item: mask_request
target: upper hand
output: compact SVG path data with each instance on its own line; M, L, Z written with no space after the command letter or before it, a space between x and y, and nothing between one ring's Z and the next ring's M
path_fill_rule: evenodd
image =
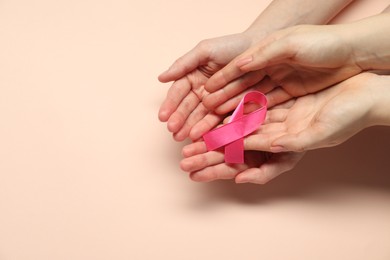
M205 87L211 94L204 99L205 106L210 109L214 109L229 100L238 92L244 91L238 87L234 87L229 83L241 77L246 77L255 71L261 72L271 78L278 88L259 90L266 93L271 92L271 104L276 105L292 98L316 92L337 83L363 71L355 61L354 52L348 41L343 38L344 32L342 25L299 25L275 32L231 61L228 65L213 75L206 83ZM227 96L226 93L233 93Z

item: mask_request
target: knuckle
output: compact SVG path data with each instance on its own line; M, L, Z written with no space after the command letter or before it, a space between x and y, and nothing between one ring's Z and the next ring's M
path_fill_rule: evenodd
M196 161L194 162L195 164L196 165L200 167L204 167L208 165L208 161L207 157L203 154L202 154L198 156Z
M208 50L210 46L210 40L208 39L204 39L206 40L201 40L196 46L196 48L202 51Z

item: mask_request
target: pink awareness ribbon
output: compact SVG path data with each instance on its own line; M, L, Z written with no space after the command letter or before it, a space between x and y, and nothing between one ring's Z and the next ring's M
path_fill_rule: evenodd
M206 133L203 137L205 143L208 151L214 150L224 146L225 152L225 162L230 163L244 163L244 143L243 138L258 129L265 119L267 108L267 99L263 93L256 91L251 91L244 96L236 108L227 124ZM244 104L249 102L257 103L261 107L256 110L248 114L244 114Z

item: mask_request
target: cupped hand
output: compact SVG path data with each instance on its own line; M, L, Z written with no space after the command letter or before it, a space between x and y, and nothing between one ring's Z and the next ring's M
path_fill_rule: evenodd
M314 149L334 146L342 143L360 131L375 124L374 110L373 109L376 105L375 96L380 96L380 92L384 92L375 82L380 76L369 73L362 73L325 90L298 98L287 103L268 112L265 124L256 132L245 139L245 149L250 150L260 150L274 152L282 152L291 151L300 152Z
M263 92L268 93L272 96L272 104L278 104L295 97L302 96L319 91L360 73L362 70L356 62L352 46L343 36L348 33L342 25L300 25L277 31L273 33L234 59L222 69L213 75L205 84L205 89L212 94L206 96L203 102L206 107L212 109L222 106L236 95L244 90L245 86L229 84L229 83L242 77L248 78L255 71L267 75L275 85L274 89L265 88Z
M181 141L188 137L195 141L205 132L212 128L220 122L222 117L213 113L206 109L201 101L209 93L205 90L204 85L208 79L227 64L235 57L244 51L252 45L254 37L248 33L240 33L202 41L194 48L186 54L175 61L170 68L159 76L160 82L167 82L174 81L167 93L167 95L161 106L158 114L160 120L167 123L168 130L173 133L175 140ZM253 84L261 79L253 73L250 80L254 82L245 82L248 84ZM200 120L202 122L192 131L193 126L197 124Z
M224 155L222 151L207 151L206 145L202 140L188 145L184 147L182 153L185 158L182 160L180 165L183 170L190 173L190 178L195 181L202 182L207 182L224 179L234 179L236 183L247 183L264 184L281 174L292 169L302 158L305 153L295 153L291 152L281 153L273 153L258 151L245 151L245 162L242 164L229 164L224 162Z
M383 92L376 80L380 76L370 73L362 73L325 90L294 99L277 106L268 111L264 124L254 133L244 138L244 147L246 151L244 164L224 164L224 156L222 151L207 151L205 144L201 141L183 147L183 154L184 158L181 163L181 168L190 173L191 178L196 181L210 181L218 179L234 179L238 183L249 182L263 184L283 173L294 168L303 156L305 151L318 148L334 146L345 141L363 129L375 124L375 117L372 116L375 105L375 96Z

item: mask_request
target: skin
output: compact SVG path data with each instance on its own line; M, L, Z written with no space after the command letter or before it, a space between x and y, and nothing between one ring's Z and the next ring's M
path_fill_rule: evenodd
M167 95L160 108L159 113L159 120L167 123L168 130L173 133L174 140L182 141L190 135L193 140L198 139L202 133L207 131L221 121L222 117L215 114L208 114L209 110L205 108L201 101L208 93L204 88L204 84L215 72L219 70L236 56L248 48L252 43L252 35L245 33L241 33L203 41L198 44L195 48L174 62L170 69L159 76L159 80L162 82L174 81L167 93ZM203 123L199 126L200 132L196 130L191 132L192 127L202 119L204 119ZM256 73L252 73L252 79L256 80Z
M242 92L246 90L246 86L237 86L230 84L238 78L243 77L248 78L251 73L256 72L268 75L278 88L264 89L273 104L281 103L294 97L298 97L319 91L367 70L384 70L390 68L390 50L387 44L390 40L390 28L382 24L390 24L390 13L383 13L378 15L349 24L318 26L320 25L300 25L277 31L266 38L237 57L222 69L213 75L206 83L205 88L210 94L204 98L203 103L209 110L224 111L220 108L225 104L227 110L238 101Z
M222 151L207 151L203 142L196 142L183 148L183 159L181 166L183 170L190 172L190 177L196 181L210 181L218 179L234 179L238 183L250 182L264 184L282 173L291 169L297 164L307 150L337 145L343 142L361 130L372 125L389 125L389 92L386 86L390 83L388 76L381 76L360 72L371 69L388 69L389 55L386 45L389 40L383 24L388 24L390 16L380 15L372 18L341 26L297 26L272 33L263 40L233 60L219 72L210 73L200 103L220 114L233 109L247 90L259 90L267 94L270 106L275 106L268 114L266 124L253 134L245 138L246 160L244 164L229 165L224 163ZM222 121L218 114L212 114L215 120L205 120L210 113L192 125L192 131L204 122L210 128ZM321 90L335 84L331 89ZM378 40L372 41L373 36Z
M299 24L325 24L353 0L332 0L319 2L308 0L274 0L266 9L253 23L248 29L241 33L201 41L197 46L174 62L169 69L158 76L161 82L173 82L159 110L159 119L163 122L167 122L168 130L173 133L174 140L181 141L189 137L193 140L197 140L206 132L221 122L225 113L232 109L234 103L229 103L214 113L204 106L203 100L209 93L204 86L208 79L239 55L274 31ZM248 75L233 80L229 83L233 88L240 89L254 88L258 87L272 89L274 84L264 77L264 72L249 72ZM275 17L283 17L283 19L275 19ZM230 96L238 94L234 92Z
M382 76L370 73L363 73L342 82L331 88L292 100L269 111L265 124L257 131L244 139L244 146L247 151L245 164L231 165L224 163L223 153L219 151L207 151L202 141L190 144L183 148L183 154L184 158L181 163L181 168L185 171L190 172L190 177L195 181L210 181L218 179L235 179L236 184L248 182L259 184L266 183L282 173L292 169L300 160L304 154L308 150L338 145L365 128L375 125L390 125L390 92L388 87L390 83L390 76Z

